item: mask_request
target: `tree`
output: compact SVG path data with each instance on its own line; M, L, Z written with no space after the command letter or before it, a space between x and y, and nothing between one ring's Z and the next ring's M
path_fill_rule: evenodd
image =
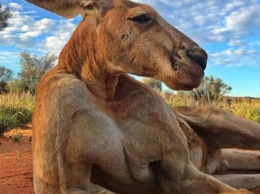
M13 71L9 69L2 66L0 66L0 94L3 93L7 92L6 87L7 84L11 79L13 75Z
M10 17L11 18L12 15L11 14L9 8L3 8L2 4L0 2L0 31L5 29L8 25L7 21Z
M6 68L2 66L0 66L0 82L6 82L10 81L13 75L13 71L10 69Z
M57 56L49 52L44 56L43 57L39 57L30 53L26 52L22 52L20 55L20 60L21 72L17 74L19 76L21 80L32 94L34 94L36 90L36 87L42 75L53 66L54 62L57 60Z
M9 82L8 83L6 87L8 92L15 93L21 93L25 91L28 91L28 89L26 85L22 81L17 79L14 79Z
M144 77L146 78L142 78L141 82L150 86L157 91L161 92L162 90L162 85L161 81L157 80L153 78L152 78Z
M205 76L202 81L201 85L197 88L194 89L190 92L196 101L200 100L204 100L209 102L211 105L213 101L217 101L223 98L223 96L229 93L232 89L231 87L225 84L222 80L218 78L214 78L213 76L207 77L209 76Z

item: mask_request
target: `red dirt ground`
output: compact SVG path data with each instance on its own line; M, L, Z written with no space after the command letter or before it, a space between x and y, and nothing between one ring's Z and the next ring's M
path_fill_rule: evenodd
M4 134L4 136L0 136L0 193L3 194L21 194L19 193L28 194L33 194L33 192L32 164L31 143L31 127L32 126L28 125L28 129L24 129L14 130ZM23 133L23 137L21 142L13 142L13 136L18 134L19 132ZM254 194L260 194L260 187L253 190Z
M19 194L21 193L26 194L33 194L32 166L31 141L31 132L30 128L25 130L13 130L5 134L5 136L0 136L0 194ZM24 133L21 142L14 142L12 136L18 134L19 132Z

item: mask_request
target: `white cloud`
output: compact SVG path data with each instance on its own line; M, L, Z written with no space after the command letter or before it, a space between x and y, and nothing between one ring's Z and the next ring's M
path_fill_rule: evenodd
M76 26L71 20L67 20L65 21L58 21L56 22L56 26L53 30L48 37L44 38L41 42L40 41L37 45L38 48L43 51L50 51L56 53L54 54L59 54L59 53L69 39Z
M15 10L21 10L22 9L21 5L20 5L16 3L9 3L8 6L10 9Z
M29 30L29 26L28 25L24 25L22 26L21 27L21 31L28 31Z
M229 29L236 31L241 31L245 33L251 30L258 29L260 28L260 5L256 5L254 6L244 7L238 10L233 12L228 16L226 18L226 28Z
M184 0L180 1L166 0L134 0L137 2L145 3L154 7L168 22L176 27L200 44L212 45L217 42L226 44L225 50L209 53L212 61L218 64L232 65L241 64L247 64L246 60L250 59L260 54L259 51L260 43L254 42L253 44L249 43L247 39L260 32L260 4L259 0L218 0L220 1L212 0L203 1L199 0ZM4 31L0 31L0 45L14 45L21 49L34 49L41 52L45 52L50 51L58 54L68 40L76 26L74 20L59 20L47 18L39 18L37 11L30 9L26 10L23 4L9 3L8 5L11 9L13 16L10 20L10 26Z
M253 65L257 65L255 61L256 57L260 55L260 50L254 47L249 44L247 44L244 42L237 42L232 40L230 43L232 46L224 50L210 54L210 56L209 56L214 63L218 65L235 66Z
M0 44L7 46L14 45L22 51L24 50L31 49L45 53L49 51L53 52L58 55L60 51L70 36L75 27L75 24L73 24L73 20L59 20L44 18L33 17L34 11L24 11L21 6L15 3L9 3L8 6L11 9L12 17L9 21L9 25L4 31L0 31Z
M240 47L241 46L245 46L246 42L242 40L239 40L231 39L228 44L230 47L234 47L235 46Z
M259 31L260 26L260 9L259 0L246 0L248 1L228 0L223 1L209 0L205 1L197 0L185 0L181 1L163 0L151 0L153 7L170 23L185 33L193 39L200 43L223 42L228 41L233 38L239 39L253 34L254 32ZM139 2L142 0L135 0Z

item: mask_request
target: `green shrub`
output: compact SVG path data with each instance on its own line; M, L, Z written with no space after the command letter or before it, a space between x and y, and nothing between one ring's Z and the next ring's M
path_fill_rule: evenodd
M31 121L32 117L32 109L28 109L26 108L13 105L4 105L0 106L0 135L1 135L7 130L12 128L16 128L21 127Z
M234 114L238 115L243 117L257 122L260 123L260 106L250 106L250 104L242 103L244 104L237 105L239 104L234 104L231 106L231 110L232 109Z

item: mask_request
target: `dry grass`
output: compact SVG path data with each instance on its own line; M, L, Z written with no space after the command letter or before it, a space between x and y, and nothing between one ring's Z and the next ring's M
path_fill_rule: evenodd
M260 123L260 99L246 98L233 98L229 97L224 99L220 101L216 101L210 102L209 101L204 99L200 99L199 101L196 101L190 96L186 93L182 92L176 95L172 94L167 94L163 93L161 94L162 96L170 106L183 106L196 107L208 105L211 106L224 109L225 110L231 112L235 114L243 117L257 122Z
M13 128L21 127L31 121L32 117L32 115L35 103L35 97L27 93L11 93L7 94L1 94L0 97L0 135L6 131L7 130Z
M191 96L187 95L187 93L181 92L176 95L169 93L160 93L163 97L170 106L190 106L195 107L207 105L224 109L235 114L254 121L260 123L260 99L244 98L225 98L221 101L214 102L210 102L205 99L200 99L199 101L195 101ZM25 124L31 121L33 111L35 104L35 97L28 93L9 93L0 95L0 134L8 129L16 127L20 127Z
M0 94L0 106L11 105L22 107L30 109L33 109L35 104L35 97L33 96L29 93L9 93L7 94Z

